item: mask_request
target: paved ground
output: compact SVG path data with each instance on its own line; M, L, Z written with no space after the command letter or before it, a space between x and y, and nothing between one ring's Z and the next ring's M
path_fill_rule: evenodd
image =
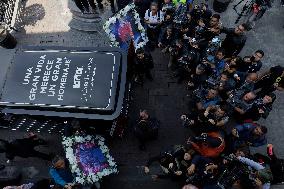
M173 144L183 143L186 137L190 135L190 131L181 127L179 123L179 115L186 110L185 104L187 100L185 86L181 84L179 86L174 79L170 79L170 74L166 67L168 58L157 50L152 53L155 63L155 67L153 71L154 81L152 82L147 81L143 87L138 86L134 87L133 96L133 102L131 105L131 123L136 119L139 109L147 109L162 122L159 139L148 145L146 152L140 152L137 146L137 142L131 130L131 124L125 137L121 140L116 140L110 145L112 153L119 165L120 174L107 180L105 188L114 189L112 188L127 189L134 188L138 189L147 188L151 189L166 188L179 188L176 183L166 180L155 182L148 176L144 175L141 168L149 156L156 154L161 150ZM23 13L18 21L19 32L13 34L17 37L19 44L17 49L21 48L26 45L43 46L78 46L82 47L95 46L106 46L108 42L103 32L99 33L85 33L72 30L68 27L68 23L72 20L72 16L68 10L68 0L59 0L40 1L38 0L28 0L23 6ZM264 60L264 69L273 65L279 64L284 65L284 37L283 33L284 17L283 8L279 7L279 2L275 1L273 7L257 25L254 30L249 32L247 44L241 54L248 55L257 49L263 49L266 54ZM268 141L274 144L279 155L284 158L284 137L282 137L284 130L284 96L279 94L273 110L267 120L259 121L264 124L269 128ZM25 181L36 180L43 177L47 177L48 162L44 162L33 158L25 159L16 158L12 165L15 165L24 171L24 177ZM0 75L1 82L10 61L15 54L15 50L8 50L0 49L1 64ZM41 135L49 140L49 146L41 149L45 151L59 153L63 153L60 144L60 136L43 134ZM236 16L231 6L238 2L233 2L225 13L222 14L222 21L225 26L232 26ZM25 133L1 130L0 137L11 140L15 138L21 138ZM0 154L0 163L4 163L5 157ZM158 171L158 166L154 167L150 170L154 173ZM254 151L264 151L260 147ZM275 188L284 188L280 186Z

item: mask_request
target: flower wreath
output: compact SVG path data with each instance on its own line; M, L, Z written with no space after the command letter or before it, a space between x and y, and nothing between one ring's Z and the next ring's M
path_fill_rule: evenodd
M119 43L116 39L116 36L113 34L111 28L110 30L111 25L115 24L118 21L116 20L121 20L131 11L132 14L134 19L135 19L135 23L137 26L137 28L141 35L141 40L134 44L135 48L135 51L140 48L143 48L146 44L148 42L148 38L147 37L146 32L140 21L140 19L139 15L135 9L135 5L136 4L132 3L130 4L129 4L124 8L119 11L115 16L109 18L103 26L103 28L107 34L110 39L112 46L119 47Z
M76 135L71 137L63 137L63 141L62 143L64 147L66 153L66 157L70 163L71 172L76 175L75 179L76 183L83 184L92 184L99 181L103 176L109 175L113 173L118 173L117 166L114 161L113 157L110 156L108 147L104 143L104 138L98 135L94 136L87 135L85 136L78 136Z

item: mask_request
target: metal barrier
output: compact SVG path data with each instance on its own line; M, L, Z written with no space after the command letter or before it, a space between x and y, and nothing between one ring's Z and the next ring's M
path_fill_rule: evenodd
M12 22L15 10L15 8L17 0L0 0L0 22L4 23L10 27L12 27Z

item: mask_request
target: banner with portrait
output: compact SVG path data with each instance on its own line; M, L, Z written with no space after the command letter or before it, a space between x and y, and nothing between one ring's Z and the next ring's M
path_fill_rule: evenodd
M133 3L128 5L123 9L121 10L107 21L106 22L103 27L105 31L109 37L113 46L119 47L128 50L128 48L131 42L133 42L135 49L135 50L144 47L148 41L147 35L145 30L140 21L140 19L139 15L136 11L135 9L135 5Z

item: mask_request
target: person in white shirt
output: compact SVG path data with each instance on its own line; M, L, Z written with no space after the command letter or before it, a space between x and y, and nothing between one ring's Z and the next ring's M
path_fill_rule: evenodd
M162 23L164 19L163 15L164 13L160 10L158 10L158 4L154 2L152 3L151 4L150 9L147 10L144 17L145 27L147 31L147 35L151 44L151 45L156 46L157 44L158 37L160 30L160 26Z

